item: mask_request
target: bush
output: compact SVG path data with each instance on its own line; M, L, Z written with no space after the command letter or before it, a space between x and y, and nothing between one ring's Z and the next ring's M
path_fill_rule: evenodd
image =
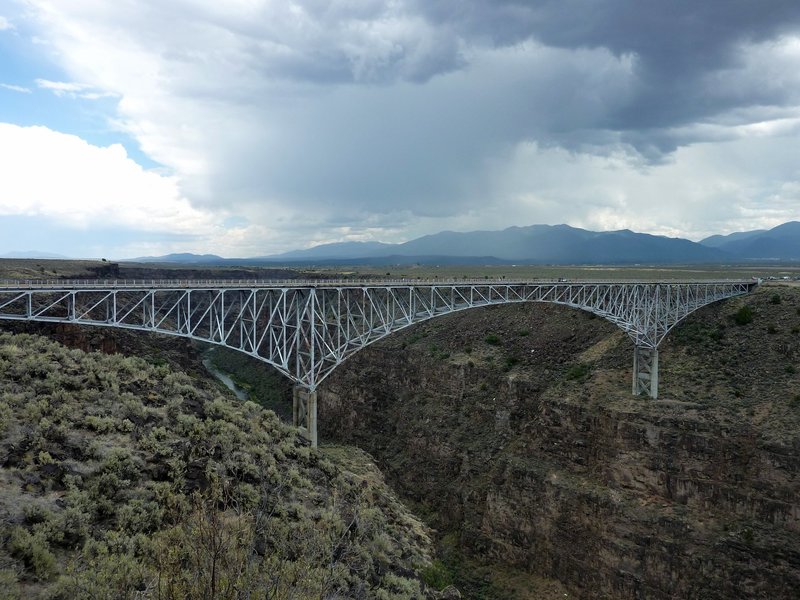
M423 581L427 586L436 590L442 590L453 583L453 575L446 565L439 560L434 560L431 564L422 571L421 576Z
M66 548L75 548L81 546L89 534L89 529L91 517L79 506L69 506L55 515L48 523L46 530L51 543Z
M782 299L781 298L780 294L775 294L771 296L770 301L771 304L776 305L781 304Z
M37 503L28 503L23 508L23 514L26 522L32 525L44 522L48 520L52 517L52 513L44 505Z
M489 344L490 345L495 346L499 345L501 341L499 337L495 334L488 334L484 339L485 343Z
M3 590L3 597L7 600L21 600L23 597L17 578L17 574L11 569L0 569L0 589Z
M5 401L0 401L0 434L4 433L11 421L13 417L13 413L11 408Z
M141 560L129 553L112 553L101 543L91 543L67 565L65 574L59 577L49 598L114 598L120 600L131 600L144 597L142 593L153 578Z
M22 560L27 568L39 579L44 580L50 579L57 573L56 558L49 549L47 542L40 537L31 535L28 531L20 527L15 527L12 531L9 546L12 555Z
M161 528L165 511L158 503L137 498L122 506L118 512L118 523L121 528L130 533L150 533Z
M749 324L753 321L753 310L749 305L745 305L738 310L734 315L734 321L736 324L741 326Z
M571 380L581 380L585 378L589 373L592 366L586 363L580 363L570 367L566 373L566 379Z

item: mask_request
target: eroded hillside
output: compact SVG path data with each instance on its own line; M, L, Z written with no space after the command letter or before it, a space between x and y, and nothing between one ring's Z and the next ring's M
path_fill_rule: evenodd
M476 580L476 570L463 568L461 553L494 566L481 579L494 581L494 594L505 587L507 597L529 598L535 577L526 582L523 573L555 579L566 585L570 596L584 598L797 598L800 580L800 288L763 287L751 296L713 305L693 314L661 347L661 396L658 401L630 396L632 344L609 323L582 312L549 305L492 307L439 318L390 337L358 354L326 382L319 396L322 438L355 444L373 454L392 485L439 531L441 548L455 577ZM489 583L473 581L476 598Z

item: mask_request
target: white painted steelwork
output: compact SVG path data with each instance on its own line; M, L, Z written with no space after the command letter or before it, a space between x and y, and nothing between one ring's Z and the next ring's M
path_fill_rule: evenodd
M635 346L633 392L657 397L657 347L670 330L694 310L716 301L748 293L758 283L746 281L672 282L568 282L463 280L459 281L256 281L81 281L0 281L0 319L64 322L158 332L205 341L238 350L268 363L311 392L350 355L397 330L434 317L469 308L515 302L550 302L587 310L613 322L630 336Z

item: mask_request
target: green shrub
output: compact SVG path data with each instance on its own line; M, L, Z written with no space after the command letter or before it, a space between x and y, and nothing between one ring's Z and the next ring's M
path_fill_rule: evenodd
M102 471L115 474L123 480L137 480L140 471L139 465L131 450L125 447L115 447L110 449L103 462Z
M441 591L449 585L453 584L453 575L449 568L444 563L439 560L435 560L421 572L421 576L424 583L430 588Z
M55 514L53 518L47 523L47 527L41 529L45 530L49 541L54 544L66 548L73 548L80 547L89 533L90 516L78 506L71 506Z
M13 417L13 413L11 407L4 401L0 401L0 435L4 433L10 424Z
M116 425L116 420L111 417L106 417L90 415L85 418L85 423L87 428L101 434L110 432L114 430Z
M725 331L723 327L718 327L710 331L708 335L710 339L717 342L721 341L724 337Z
M139 533L150 533L159 529L162 525L165 511L158 503L151 501L147 501L140 499L134 499L119 509L118 514L119 527L132 534Z
M495 346L499 345L501 341L499 337L495 334L488 334L484 339L485 343L489 344L490 345Z
M753 321L753 310L749 305L745 305L740 308L734 315L733 319L736 324L741 326L749 324Z
M565 376L567 380L582 380L586 378L589 373L591 369L591 365L586 363L579 363L571 366L566 372Z
M32 572L35 577L41 580L49 580L57 574L56 558L50 550L46 541L39 536L33 536L26 530L20 527L15 527L10 534L9 549L13 556L22 560L28 570Z
M769 334L773 334L777 333L777 329L775 325L771 324L767 326L767 333Z
M52 517L52 512L50 511L41 504L34 502L26 504L23 508L23 514L27 523L32 525L44 522L48 520Z
M23 596L18 582L17 575L12 569L0 569L0 590L2 590L3 598L6 600L22 600Z
M771 304L776 305L781 304L782 299L780 295L776 293L771 296L770 301Z
M787 365L785 368L785 372L788 374L795 374L797 371L795 366L793 365Z
M141 591L146 589L153 576L141 561L135 557L130 549L122 548L113 552L102 542L88 542L84 548L67 566L63 575L58 578L49 597L54 599L89 598L113 598L121 600L131 600L144 597Z

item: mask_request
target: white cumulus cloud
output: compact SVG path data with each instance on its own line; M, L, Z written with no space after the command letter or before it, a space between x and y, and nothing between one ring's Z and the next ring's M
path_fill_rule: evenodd
M213 227L211 214L196 209L181 194L175 177L166 176L144 169L128 156L124 148L117 144L106 147L93 146L77 136L60 133L44 127L24 127L0 122L0 215L16 215L48 217L76 227L103 226L119 226L146 231L164 231L180 233L208 233Z

